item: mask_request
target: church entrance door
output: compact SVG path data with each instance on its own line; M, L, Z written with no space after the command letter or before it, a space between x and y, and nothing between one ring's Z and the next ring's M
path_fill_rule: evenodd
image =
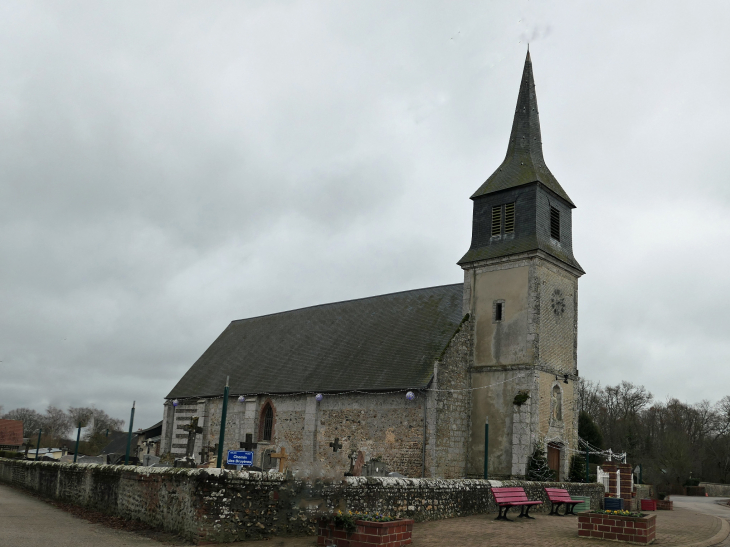
M548 467L555 472L556 480L560 480L560 446L553 443L549 443L547 449L547 453Z

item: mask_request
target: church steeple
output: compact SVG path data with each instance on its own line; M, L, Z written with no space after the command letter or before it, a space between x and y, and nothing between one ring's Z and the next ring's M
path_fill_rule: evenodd
M502 164L481 186L471 197L474 204L472 238L470 249L458 263L463 266L486 260L520 255L536 251L545 252L578 272L583 271L573 256L571 210L576 207L546 165L543 156L540 122L531 60L529 50L525 62L507 152Z
M492 174L472 196L472 199L487 194L535 182L541 183L568 203L572 207L576 207L547 167L543 157L541 134L538 110L531 58L528 50L525 61L516 108L506 156L499 168Z

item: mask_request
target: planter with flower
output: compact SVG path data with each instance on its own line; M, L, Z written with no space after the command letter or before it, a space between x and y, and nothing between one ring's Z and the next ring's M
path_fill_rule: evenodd
M411 543L411 537L414 521L410 519L398 519L390 516L377 513L363 513L338 511L330 516L321 518L318 527L317 545L324 547L372 547L388 545L390 547L400 547Z
M639 544L650 544L654 542L656 537L656 515L651 515L623 510L600 510L578 514L578 536L602 539Z

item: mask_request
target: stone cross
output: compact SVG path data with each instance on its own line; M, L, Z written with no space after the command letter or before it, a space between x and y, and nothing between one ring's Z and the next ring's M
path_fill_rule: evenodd
M240 447L247 451L250 451L256 448L258 443L256 443L252 442L252 435L251 433L247 433L245 438L245 442L241 442L239 443Z
M198 453L201 457L201 463L204 463L209 460L209 456L213 449L208 443L207 445L202 447L200 452Z
M190 424L189 424L180 428L188 432L188 437L186 451L186 458L192 458L193 456L195 441L196 434L199 434L203 432L203 428L198 426L198 422L199 418L196 416L192 416Z
M329 443L329 446L333 448L333 452L339 452L337 451L343 447L343 445L339 442L339 438L335 438L333 442Z
M271 453L269 458L279 459L279 467L278 471L281 473L286 466L285 463L288 459L284 446L279 453Z

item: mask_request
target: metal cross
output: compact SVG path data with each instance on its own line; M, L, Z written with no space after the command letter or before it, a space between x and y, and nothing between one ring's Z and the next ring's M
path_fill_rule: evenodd
M252 442L252 436L251 432L246 434L245 442L240 442L240 448L242 448L247 451L250 451L256 448L258 443L256 443Z
M329 443L329 446L333 448L333 452L339 452L337 451L343 447L343 445L339 442L339 438L335 438L333 442Z

